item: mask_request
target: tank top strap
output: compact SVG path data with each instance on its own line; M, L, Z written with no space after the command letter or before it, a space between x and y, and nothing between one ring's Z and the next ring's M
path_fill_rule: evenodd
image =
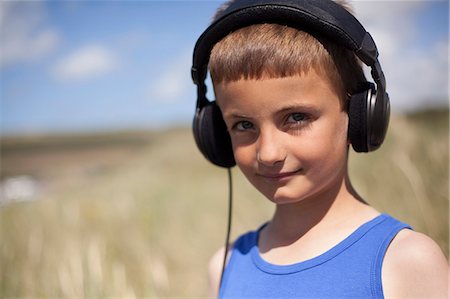
M376 248L376 254L371 269L371 289L373 298L384 298L383 290L382 285L382 266L384 259L386 253L389 246L393 240L400 231L404 229L411 229L413 228L409 225L400 221L388 215L382 214L383 220L374 230L372 236L377 238L374 244L379 244Z
M251 259L245 259L244 256L249 256L251 251L258 247L257 245L259 233L267 224L266 222L258 228L258 229L254 231L250 231L240 236L234 243L231 251L230 258L226 266L222 283L220 287L219 294L219 298L222 298L223 292L227 285L230 275L233 271L234 268L239 268L243 267L245 269L249 268L250 265L244 265Z

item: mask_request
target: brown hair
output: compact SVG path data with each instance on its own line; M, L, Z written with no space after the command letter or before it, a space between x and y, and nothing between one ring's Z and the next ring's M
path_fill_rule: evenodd
M209 66L211 77L214 84L225 82L236 81L242 79L255 79L285 77L305 74L312 68L320 75L325 77L331 82L343 105L349 94L355 93L360 82L364 82L365 78L361 65L354 53L328 40L319 37L315 38L311 34L286 26L275 24L255 24L235 31L226 36L213 47L210 57ZM215 17L219 17L225 7L221 7Z

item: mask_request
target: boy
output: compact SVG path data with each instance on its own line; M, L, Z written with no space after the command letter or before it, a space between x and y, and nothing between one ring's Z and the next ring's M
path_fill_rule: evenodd
M214 35L223 36L208 49L196 48L194 55L193 78L198 87L198 108L194 126L194 135L201 151L216 165L230 167L236 163L249 181L277 207L272 219L257 230L243 235L229 246L227 264L222 280L221 273L224 247L214 255L210 263L210 296L229 298L261 297L342 298L412 298L447 298L448 270L447 261L436 243L426 236L411 230L409 226L373 209L352 188L347 167L349 144L359 151L375 150L381 143L387 126L389 103L384 91L384 78L370 42L365 37L360 39L363 50L348 51L347 27L350 23L350 41L359 39L358 23L332 1L270 1L253 0L242 2L232 1L220 9L208 34L199 39L207 40ZM207 102L203 83L205 72L196 61L206 52L217 104ZM367 83L356 56L372 67L372 73L377 86L377 91ZM358 139L365 132L354 133L356 122L360 127L369 122L369 132L363 142ZM344 29L337 32L338 39L326 33L342 25ZM375 99L384 103L367 109ZM226 137L221 131L226 126Z

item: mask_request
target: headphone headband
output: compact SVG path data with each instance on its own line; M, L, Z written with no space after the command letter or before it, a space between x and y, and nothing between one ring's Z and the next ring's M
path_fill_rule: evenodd
M195 84L201 84L206 78L210 52L216 43L231 32L253 24L266 23L272 23L281 24L304 30L310 33L323 35L352 51L367 65L371 67L376 77L384 77L378 62L378 53L375 43L370 35L355 17L344 8L330 0L305 0L301 1L285 0L243 0L234 2L223 12L222 16L210 25L198 39L194 49L193 64L191 71L192 78ZM384 91L384 79L380 82Z

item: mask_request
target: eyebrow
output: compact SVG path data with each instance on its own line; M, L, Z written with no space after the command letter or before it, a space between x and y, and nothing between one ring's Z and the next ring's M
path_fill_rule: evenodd
M230 114L224 114L224 118L237 119L246 119L250 118L250 117L244 114L240 114L236 112L234 112Z
M308 104L290 104L281 108L274 113L278 114L282 114L291 111L296 111L301 112L305 111L311 113L316 113L320 110L319 109L316 105Z
M319 112L319 110L316 105L306 104L289 104L275 111L275 114L283 114L287 112L293 111L302 112L315 113ZM252 117L248 115L237 112L231 112L233 113L223 115L225 118L238 119L251 119Z

